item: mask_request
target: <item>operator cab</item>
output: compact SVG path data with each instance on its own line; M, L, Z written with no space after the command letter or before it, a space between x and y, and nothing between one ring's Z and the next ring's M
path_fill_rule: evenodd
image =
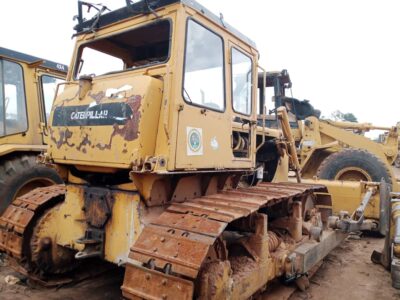
M46 123L49 116L54 98L57 85L62 82L67 70L67 66L8 49L0 47L0 138L8 138L7 144L21 144L21 134L24 138L24 144L43 144L42 138L37 132L39 123L47 124Z
M315 116L319 118L321 112L313 107L308 100L300 100L286 95L287 91L292 88L292 83L289 74L286 69L278 72L267 72L265 83L264 85L263 73L258 73L258 87L259 91L258 108L258 123L261 127L263 117L264 109L266 106L263 86L273 89L272 102L274 108L269 110L265 109L266 116L265 117L266 126L270 128L279 128L276 116L276 109L281 106L285 107L289 115L290 125L292 129L296 129L300 127L298 123L311 116Z
M103 8L93 19L85 21L81 13L78 17L76 48L65 91L57 97L53 111L52 123L50 127L52 143L49 152L55 162L74 165L82 169L101 161L104 168L119 168L150 172L171 172L198 169L215 170L234 169L241 170L254 168L256 147L256 106L258 53L254 43L195 1L180 0L162 0L150 2L142 1L103 15ZM80 7L86 3L79 2Z

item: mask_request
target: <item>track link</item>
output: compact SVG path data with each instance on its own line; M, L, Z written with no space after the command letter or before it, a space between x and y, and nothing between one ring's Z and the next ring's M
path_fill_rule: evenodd
M216 194L201 197L181 203L172 203L155 221L144 227L139 237L131 248L129 256L132 261L127 263L124 281L122 288L124 297L131 299L137 298L154 299L191 299L201 270L207 260L212 246L231 222L250 215L262 208L292 199L300 200L313 193L317 193L316 204L326 205L323 199L318 204L318 193L327 194L326 186L316 185L285 183L262 183L254 187L223 191Z
M26 236L32 229L30 226L32 222L37 215L56 201L59 201L59 197L66 193L66 189L65 185L55 185L47 187L38 188L22 196L17 198L9 205L4 213L0 218L0 250L5 252L20 262L24 259L29 250L23 248L25 247L24 243Z

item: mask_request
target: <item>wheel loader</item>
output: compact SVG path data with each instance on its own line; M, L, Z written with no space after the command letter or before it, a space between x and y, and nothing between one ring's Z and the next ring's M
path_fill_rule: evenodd
M65 78L67 71L67 66L15 51L0 47L0 215L15 198L37 187L43 187L62 182L56 171L36 163L36 156L46 149L46 133L45 126L51 110L56 85Z
M293 86L287 69L280 72L268 72L265 77L260 72L258 82L259 94L264 96L266 92L262 87L273 87L273 95L271 107L267 115L262 115L268 105L263 98L258 107L258 124L264 124L268 127L284 129L285 140L290 142L290 157L295 159L291 167L304 183L317 183L326 185L332 197L333 214L341 216L341 220L332 219L332 226L348 232L362 230L378 232L385 236L385 227L390 217L388 210L384 204L390 191L399 191L399 184L390 166L396 151L396 144L397 128L379 128L388 130L381 144L374 142L358 134L378 127L367 124L336 122L320 119L321 112L313 107L308 100L301 101L294 98L286 96L286 91ZM282 122L281 107L285 107L288 112L285 122ZM327 157L321 164L321 157Z
M388 183L393 184L394 190L399 190L395 175L391 167L398 155L399 138L398 126L388 127L375 126L369 123L340 122L320 118L321 111L317 110L306 100L301 101L292 97L286 96L286 90L293 86L287 69L280 72L268 72L266 86L274 88L273 104L274 108L284 106L289 110L291 128L296 142L298 157L300 162L302 177L310 179L316 176L322 179L348 181L380 182L382 178ZM372 130L386 130L384 137L381 142L376 142L364 136L364 133ZM278 123L273 108L266 122L268 126L275 127ZM259 86L261 83L263 74L259 74Z
M287 283L299 280L345 238L346 234L334 227L346 218L332 219L332 198L323 184L288 183L288 165L293 163L293 143L286 141L291 135L258 123L256 107L265 100L257 94L259 52L252 41L195 1L184 0L128 1L125 7L106 13L106 8L79 1L76 31L76 44L64 89L57 93L48 124L49 141L47 151L41 158L41 162L59 173L66 184L38 188L14 200L0 219L0 249L7 253L31 279L46 280L69 273L94 257L125 267L125 275L121 289L124 298L165 299L247 299L264 291L274 281L280 279ZM97 10L96 16L88 20L82 15L85 4ZM280 110L283 125L287 123L286 110ZM268 78L263 70L263 83Z

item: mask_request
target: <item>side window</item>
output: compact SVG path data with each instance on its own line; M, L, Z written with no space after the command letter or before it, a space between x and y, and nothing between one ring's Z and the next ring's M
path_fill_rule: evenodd
M252 62L251 58L240 51L234 48L231 49L232 63L232 94L233 108L235 112L241 113L247 115L251 115L252 103Z
M42 75L41 78L42 92L44 104L45 111L46 123L49 118L52 106L54 99L57 86L59 83L63 82L63 80L59 78L47 75Z
M0 80L0 136L2 136L25 132L28 127L27 123L26 106L22 67L18 64L4 60L0 60L0 72L1 70Z
M225 110L224 75L224 68L223 41L221 37L192 20L188 21L187 31L185 57L184 78L183 95L186 102L216 110L221 111Z

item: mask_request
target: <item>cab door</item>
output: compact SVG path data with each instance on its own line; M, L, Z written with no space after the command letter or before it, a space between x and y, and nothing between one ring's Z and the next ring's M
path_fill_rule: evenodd
M189 17L187 23L186 42L184 56L182 94L183 104L178 114L177 145L175 163L176 168L181 169L215 169L230 167L232 163L231 136L231 115L227 109L226 76L226 60L224 39L212 29Z
M37 75L37 81L39 84L38 99L39 103L38 103L41 110L41 115L40 117L42 126L42 130L47 130L43 127L47 127L50 114L58 84L64 82L64 79L53 74L38 71L36 75ZM42 134L43 143L47 145L46 137L46 133ZM63 88L63 86L60 87Z
M231 102L233 114L232 139L232 149L234 158L237 163L242 162L243 166L247 167L251 166L254 159L255 145L255 129L253 108L254 104L254 95L255 69L253 61L253 56L249 50L251 49L244 50L239 43L230 41L229 46L230 68L230 82Z

